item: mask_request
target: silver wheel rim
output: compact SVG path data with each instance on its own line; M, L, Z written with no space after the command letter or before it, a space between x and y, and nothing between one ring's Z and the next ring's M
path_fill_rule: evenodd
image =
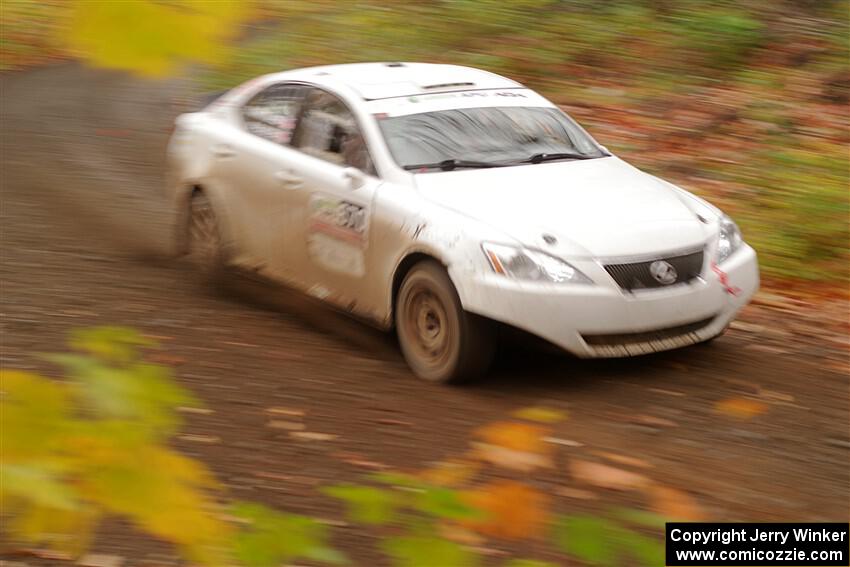
M418 359L430 367L438 366L444 364L450 356L451 332L449 321L445 308L440 300L429 288L422 286L416 286L410 292L404 308L403 324L406 328L409 346Z

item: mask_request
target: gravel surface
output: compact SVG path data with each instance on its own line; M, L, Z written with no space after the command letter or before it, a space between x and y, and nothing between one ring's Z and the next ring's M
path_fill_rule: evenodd
M206 403L213 412L187 415L188 427L176 443L187 454L202 458L227 485L232 497L256 500L283 509L339 518L338 506L318 493L320 484L359 479L375 463L405 470L465 451L472 429L507 416L516 408L542 404L569 412L569 419L555 428L557 437L575 442L562 445L562 460L591 458L602 451L643 461L652 480L690 493L711 519L763 521L847 521L850 504L846 311L846 302L828 306L806 305L768 294L746 310L741 323L712 345L620 361L580 361L510 346L502 347L495 371L487 381L459 389L417 382L404 365L393 339L284 290L239 280L235 292L223 296L204 289L186 263L171 256L171 223L162 191L165 142L174 116L186 105L187 81L154 82L69 64L2 77L1 323L3 368L55 370L36 359L35 353L60 350L69 329L100 324L130 325L158 338L164 346L159 360L174 366L180 381ZM168 546L145 538L117 520L106 523L94 551L127 559L125 565L164 565L174 560ZM337 529L336 543L363 565L377 565L371 535L351 527ZM560 460L557 468L531 481L548 493L586 494ZM746 422L714 411L717 401L738 397L763 400L768 410ZM275 416L270 407L301 410L306 431L327 434L293 439L285 429L268 426ZM594 499L567 499L557 505L565 509L598 509L629 501L630 496L592 488ZM559 562L565 559L546 550L540 555Z

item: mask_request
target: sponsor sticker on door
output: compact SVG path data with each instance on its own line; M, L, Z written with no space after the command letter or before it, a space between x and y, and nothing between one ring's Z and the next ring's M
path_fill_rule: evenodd
M316 194L310 200L310 217L307 237L309 254L316 263L331 271L358 276L362 276L365 271L364 250L368 244L367 236L369 225L368 209L363 205L330 195Z

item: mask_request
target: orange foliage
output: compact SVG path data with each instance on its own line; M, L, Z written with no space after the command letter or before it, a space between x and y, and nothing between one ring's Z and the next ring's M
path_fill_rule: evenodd
M537 537L546 525L548 497L531 487L516 481L503 480L487 484L463 495L468 504L485 513L486 517L480 520L467 521L466 525L471 529L488 536L506 539L525 539Z

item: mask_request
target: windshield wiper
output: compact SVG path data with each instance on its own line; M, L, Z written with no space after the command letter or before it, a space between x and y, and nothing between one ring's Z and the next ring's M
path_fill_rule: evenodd
M561 153L538 153L516 163L530 163L535 164L547 161L553 161L563 159L576 159L580 160L589 159L594 159L598 157L604 157L602 156L596 156L577 153L559 152Z
M456 159L448 159L440 162L406 165L402 167L406 170L431 169L440 169L443 171L450 171L459 168L483 168L500 167L506 165L501 163L479 161Z

